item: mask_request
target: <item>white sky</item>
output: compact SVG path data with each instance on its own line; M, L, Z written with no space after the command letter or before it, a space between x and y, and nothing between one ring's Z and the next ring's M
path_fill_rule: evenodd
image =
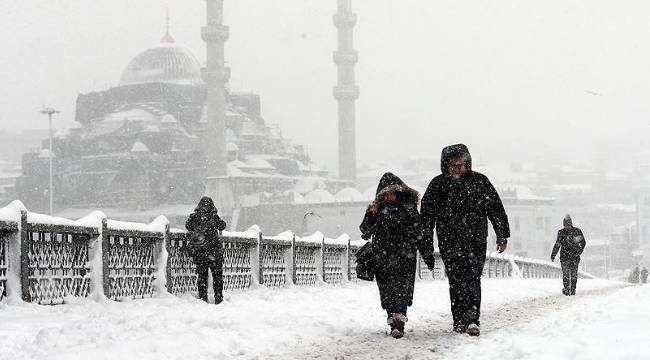
M353 7L359 18L355 33L355 45L361 57L356 69L361 96L357 104L357 139L359 160L403 158L407 153L438 155L442 146L460 141L467 143L476 158L489 161L499 159L553 158L562 153L571 158L591 161L602 153L635 150L646 141L650 108L650 1L507 0L493 1L353 0ZM61 108L60 127L73 124L76 94L115 86L127 62L141 51L157 44L164 31L165 8L170 8L172 32L178 43L186 44L202 62L205 49L199 35L204 21L205 1L159 0L0 0L0 32L2 39L0 61L0 130L46 127L47 121L37 111L45 104ZM231 36L226 45L227 59L232 71L231 88L260 92L266 121L280 124L285 136L306 145L316 161L336 170L336 104L331 93L336 81L332 52L336 47L332 16L336 9L335 0L225 0L225 23L231 27Z

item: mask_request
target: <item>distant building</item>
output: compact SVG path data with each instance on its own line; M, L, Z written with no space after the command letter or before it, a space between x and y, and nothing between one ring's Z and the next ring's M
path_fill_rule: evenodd
M212 140L207 137L206 102L206 86L201 77L201 65L189 49L175 43L168 33L160 44L144 51L131 60L125 68L118 85L105 91L80 94L77 99L75 121L81 126L70 130L67 135L54 137L54 194L55 212L59 214L74 213L74 208L131 209L145 210L176 204L194 204L205 192L206 171L205 162L207 146ZM245 93L227 93L225 146L228 161L227 170L236 200L246 195L263 192L281 193L294 189L297 183L317 184L336 192L345 183L328 179L326 171L312 163L303 146L294 144L283 137L278 127L267 124L262 116L259 95ZM42 151L32 151L23 156L22 173L17 182L18 197L31 209L42 212L48 206L48 156L43 156ZM49 147L46 140L42 148Z

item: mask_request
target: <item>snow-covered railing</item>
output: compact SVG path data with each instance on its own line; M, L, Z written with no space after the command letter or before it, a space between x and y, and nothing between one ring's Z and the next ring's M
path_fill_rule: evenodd
M160 277L158 270L163 268L165 264L162 253L163 245L169 231L166 219L161 216L150 225L103 219L102 224L102 253L104 294L111 299L153 297L155 284L161 287L160 281L156 282Z
M63 303L69 297L107 298L116 300L144 298L166 293L176 294L197 293L197 269L187 251L188 233L182 230L170 228L167 219L161 216L149 224L108 220L102 212L94 212L79 220L75 221L28 212L20 202L16 201L0 210L0 299L7 297L45 304ZM223 282L225 291L247 289L255 286L280 287L293 285L338 284L356 280L355 254L365 241L351 241L347 234L334 239L317 232L309 236L299 237L289 231L273 236L264 236L258 227L254 226L245 232L223 232L220 238L223 250ZM483 276L493 278L519 277L528 278L562 277L559 264L493 253L487 255ZM436 252L436 264L432 274L418 255L418 278L445 278L444 265ZM581 272L582 277L592 276Z
M546 278L562 278L562 271L559 264L541 260L528 258L524 258L507 254L500 254L493 252L486 254L486 259L484 265L482 276L488 278L507 278L514 277L539 279ZM444 267L442 260L438 251L435 251L436 260L433 275L419 255L418 258L418 278L423 279L438 278L436 279L446 278ZM591 274L579 271L579 277L584 278L595 278Z
M9 235L17 230L18 226L15 222L6 221L0 220L0 300L2 300L6 294L8 269L8 245Z
M20 202L16 201L0 210L0 299L8 296L26 301L47 304L63 303L68 297L103 297L115 300L144 298L163 293L179 294L186 293L197 293L197 269L187 251L188 233L182 230L170 228L167 219L161 216L149 224L109 220L102 212L95 212L82 219L75 221L28 212ZM259 285L278 287L290 285L313 285L321 283L338 284L355 279L353 255L361 245L350 244L347 234L335 239L326 238L321 232L301 238L288 231L275 236L263 236L259 228L253 227L245 232L222 232L221 237L223 252L223 277L225 290L245 289Z

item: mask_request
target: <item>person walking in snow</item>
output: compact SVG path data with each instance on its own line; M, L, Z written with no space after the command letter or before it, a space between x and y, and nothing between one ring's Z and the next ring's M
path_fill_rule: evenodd
M185 225L190 234L189 249L195 263L198 277L197 283L199 298L208 303L208 294L207 290L208 282L208 271L212 271L215 304L219 304L223 299L223 282L222 278L223 268L223 262L222 247L219 238L219 231L225 230L226 224L218 215L218 211L210 197L204 196L200 200L198 205L187 220Z
M640 271L640 279L642 284L648 283L647 282L647 280L649 272L648 269L644 266L643 266Z
M628 281L635 284L640 282L640 266L638 265L636 265L632 270L628 278Z
M496 233L497 250L501 252L505 251L510 233L508 218L498 193L485 175L472 170L472 161L468 148L461 143L443 148L441 158L441 173L431 181L422 199L421 208L423 235L426 243L433 243L433 230L436 229L440 251L448 280L454 331L475 336L480 335L481 278L487 251L488 218Z
M578 268L581 255L586 245L585 237L580 229L572 225L572 219L568 213L563 220L563 228L558 231L557 238L551 254L551 261L555 261L556 254L560 251L560 260L563 276L563 288L562 293L567 296L575 295L578 275Z
M428 267L433 269L434 263L433 243L425 243L421 241L420 230L420 218L417 208L419 197L418 192L408 186L398 177L391 173L385 173L381 178L377 188L375 200L368 208L360 227L363 239L372 239L372 251L376 260L375 277L379 289L381 306L387 313L387 322L391 330L391 335L395 338L401 338L404 334L404 326L408 320L406 316L408 306L412 305L415 279L417 250L419 249Z

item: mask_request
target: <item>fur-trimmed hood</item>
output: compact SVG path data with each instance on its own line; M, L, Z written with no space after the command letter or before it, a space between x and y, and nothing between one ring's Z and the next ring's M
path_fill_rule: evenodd
M472 159L469 151L466 145L462 144L457 144L453 145L447 146L442 150L441 159L441 170L442 174L449 175L448 165L449 167L449 161L454 158L463 157L466 163L467 171L470 172L472 171Z
M405 184L401 179L392 173L388 172L381 177L376 192L375 201L378 203L382 203L384 194L389 192L393 192L397 194L399 202L417 204L419 200L419 193Z

